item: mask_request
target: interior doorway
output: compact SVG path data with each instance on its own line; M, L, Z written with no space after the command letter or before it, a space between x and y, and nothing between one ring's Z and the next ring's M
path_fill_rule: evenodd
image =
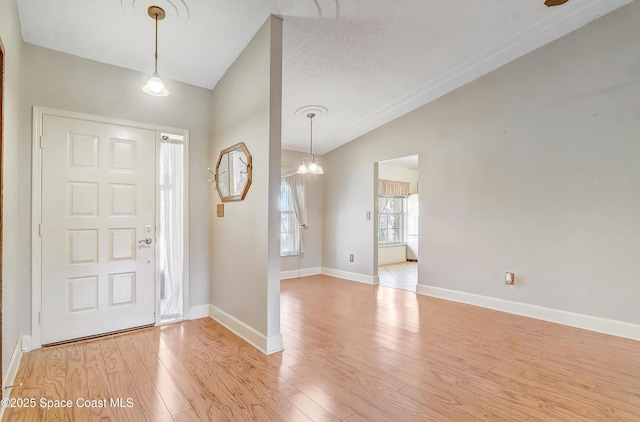
M378 276L380 285L412 291L416 291L418 280L419 252L418 246L419 232L418 168L419 160L418 154L377 163L376 222L375 226L377 243L377 262Z

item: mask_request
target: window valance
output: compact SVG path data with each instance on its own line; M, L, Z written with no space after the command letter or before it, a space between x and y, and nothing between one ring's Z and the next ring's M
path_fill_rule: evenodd
M378 184L378 192L379 196L403 197L407 197L409 194L410 182L405 182L395 181L389 180L379 179Z

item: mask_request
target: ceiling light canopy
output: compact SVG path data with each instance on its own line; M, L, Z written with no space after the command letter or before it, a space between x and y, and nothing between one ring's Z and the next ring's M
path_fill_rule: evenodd
M321 166L320 166L318 158L313 155L313 118L315 117L315 113L309 113L305 116L310 119L310 156L303 158L301 165L298 167L297 174L325 174Z
M558 6L563 4L567 2L569 0L546 0L544 4L548 7Z
M148 9L149 16L155 20L155 44L154 67L154 72L146 85L141 88L146 93L155 96L168 96L169 92L166 88L157 71L158 49L158 20L163 20L166 15L164 10L157 6L150 6Z

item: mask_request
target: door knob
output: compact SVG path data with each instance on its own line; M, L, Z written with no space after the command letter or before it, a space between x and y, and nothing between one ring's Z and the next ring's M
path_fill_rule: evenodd
M152 243L152 239L149 237L138 241L139 244L144 244L148 245Z

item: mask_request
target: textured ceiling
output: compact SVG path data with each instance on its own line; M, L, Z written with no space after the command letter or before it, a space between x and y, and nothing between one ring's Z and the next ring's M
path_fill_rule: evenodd
M171 91L171 79L212 89L270 14L280 15L284 21L283 86L283 147L304 152L308 147L309 125L304 106L313 105L319 115L314 121L314 151L324 153L444 94L633 0L572 0L562 6L547 8L542 0L405 0L401 2L389 0L115 0L18 0L24 41L48 48L149 74L153 71L153 22L146 13L149 5L158 5L165 9L168 17L159 23L159 71ZM158 101L172 101L168 96Z

